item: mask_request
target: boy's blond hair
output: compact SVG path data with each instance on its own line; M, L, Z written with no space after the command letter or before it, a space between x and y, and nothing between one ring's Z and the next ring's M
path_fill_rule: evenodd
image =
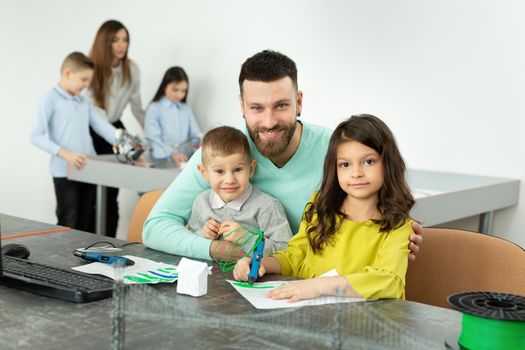
M248 141L246 135L239 130L235 128L227 126L222 126L213 129L207 132L203 139L202 148L202 161L204 163L213 157L220 156L227 156L237 153L245 155L248 160L251 161L252 157Z
M61 73L63 73L65 69L69 69L74 72L78 72L79 70L86 69L94 70L94 64L90 58L80 52L72 52L65 58L61 66Z

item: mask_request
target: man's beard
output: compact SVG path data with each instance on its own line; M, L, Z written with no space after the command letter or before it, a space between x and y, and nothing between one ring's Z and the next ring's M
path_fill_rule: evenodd
M256 125L251 129L247 124L247 129L251 138L255 144L260 153L264 156L268 158L278 156L284 152L288 146L294 134L296 128L296 124L295 120L292 124L288 125L279 124L274 127L270 129L263 128ZM259 132L276 131L280 131L280 130L284 131L282 136L276 139L270 140L264 140L259 137Z

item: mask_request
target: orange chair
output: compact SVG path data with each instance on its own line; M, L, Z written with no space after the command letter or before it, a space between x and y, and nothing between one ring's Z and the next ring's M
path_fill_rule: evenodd
M158 199L162 194L165 190L155 190L148 192L144 193L139 199L136 205L131 221L128 233L127 240L133 242L137 242L142 243L142 235L143 227L144 223L152 208Z
M447 302L447 297L451 294L470 291L486 291L511 293L525 296L525 250L519 246L506 240L480 233L455 229L435 228L423 228L423 236L424 240L415 262L409 262L406 280L406 299L436 306L450 308Z

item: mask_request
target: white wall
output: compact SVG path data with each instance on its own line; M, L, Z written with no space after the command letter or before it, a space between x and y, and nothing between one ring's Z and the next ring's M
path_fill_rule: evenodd
M191 83L189 101L204 130L219 124L240 125L237 79L240 66L246 58L263 49L270 48L284 52L296 61L299 69L299 84L305 95L302 119L332 127L344 118L356 113L368 112L383 118L395 132L409 167L525 179L525 152L521 141L524 130L525 94L525 3L518 0L484 1L477 0L413 1L326 1L270 0L265 2L240 0L218 1L165 1L93 0L87 1L22 1L0 2L0 77L1 115L0 212L55 223L53 186L47 169L48 155L29 144L28 135L38 96L58 81L60 64L65 55L74 50L88 52L97 29L103 21L112 18L120 19L131 32L130 57L138 63L142 72L142 90L144 103L150 100L166 68L179 64L187 70ZM498 212L494 221L494 232L525 247L524 204ZM118 234L123 235L136 200L135 193L124 191L120 197L122 218ZM128 109L123 120L132 130L139 130ZM523 188L520 193L520 202L525 203Z

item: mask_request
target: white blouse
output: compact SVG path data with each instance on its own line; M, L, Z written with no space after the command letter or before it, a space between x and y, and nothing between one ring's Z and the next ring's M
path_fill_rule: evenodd
M100 108L94 103L96 110L107 120L111 123L118 121L121 119L123 111L129 102L133 114L139 123L141 127L144 127L144 118L145 112L142 106L140 91L140 72L138 67L134 62L130 60L130 76L131 80L126 83L123 83L124 77L121 63L112 68L109 93L106 95L105 100L106 109L104 110ZM87 95L93 103L92 92L88 90Z

